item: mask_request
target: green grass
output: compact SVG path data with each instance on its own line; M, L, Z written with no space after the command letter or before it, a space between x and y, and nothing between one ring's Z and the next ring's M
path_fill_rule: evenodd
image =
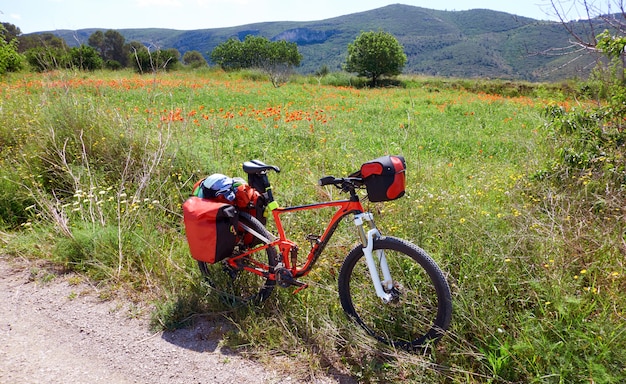
M295 357L303 378L307 368L346 371L363 383L392 381L470 383L487 382L619 382L626 379L624 321L623 213L615 212L609 217L596 217L577 208L576 200L531 177L550 161L552 145L541 111L553 101L567 106L566 90L544 85L406 78L401 87L370 89L346 87L351 81L338 73L320 80L300 78L277 89L250 73L232 73L205 70L142 77L128 72L13 74L0 85L1 238L4 254L48 259L145 300L154 300L153 325L170 328L187 324L200 314L228 317L238 331L225 334L225 342L234 349L271 363L269 356ZM453 292L454 312L451 330L431 356L411 355L376 344L344 317L335 288L340 262L357 240L346 223L307 280L312 286L296 296L279 288L259 310L225 307L202 282L184 239L181 205L197 179L214 172L243 177L241 162L255 158L280 166L282 173L270 175L276 198L283 206L315 202L325 197L316 180L325 175L346 175L358 169L361 163L384 154L401 154L407 159L407 196L397 201L371 205L384 232L413 241L430 253L447 274ZM315 218L305 217L303 226L317 226Z

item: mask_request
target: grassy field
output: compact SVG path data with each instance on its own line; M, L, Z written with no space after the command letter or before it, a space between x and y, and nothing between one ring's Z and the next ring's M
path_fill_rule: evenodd
M144 76L123 72L14 74L0 82L0 215L2 252L17 257L45 259L108 285L112 294L121 288L136 300L154 302L154 327L184 327L196 314L221 313L239 329L223 341L231 347L271 364L275 357L294 358L294 374L306 379L306 369L348 371L361 382L480 383L484 382L615 383L626 381L624 213L616 210L597 216L578 210L576 202L536 177L552 160L555 144L542 114L547 104L571 108L573 103L555 89L538 86L520 96L520 87L466 80L454 83L435 79L403 79L404 86L378 89L353 88L335 74L322 80L299 78L277 89L254 73L232 74L209 70ZM282 172L271 176L276 198L284 206L326 200L329 192L316 186L322 175L348 175L366 161L385 154L401 154L407 159L408 195L392 203L372 204L380 228L386 233L411 240L429 252L446 273L453 292L454 313L451 330L430 356L398 352L361 337L342 313L334 286L340 262L356 240L347 223L309 278L312 287L295 296L288 290L277 291L261 310L227 309L205 288L185 242L180 206L198 179L213 172L243 177L241 162L255 158L280 167ZM305 218L305 225L315 226L316 218Z

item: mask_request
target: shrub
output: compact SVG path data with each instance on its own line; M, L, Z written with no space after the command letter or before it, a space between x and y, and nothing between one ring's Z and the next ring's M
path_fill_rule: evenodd
M99 55L97 51L93 48L83 44L82 46L76 47L71 48L69 53L70 59L70 65L75 69L92 71L102 68L104 64L102 59Z
M21 70L22 66L23 56L18 53L17 48L17 40L15 39L9 42L5 41L3 36L0 36L0 76L8 72L15 72Z
M161 71L173 70L176 69L180 55L178 51L174 49L159 49L155 51L151 51L147 48L143 47L132 54L132 62L137 73L153 73Z
M25 54L27 62L28 62L32 69L38 72L44 72L59 69L67 68L68 66L67 59L69 58L65 54L65 50L57 48L38 47L29 49Z

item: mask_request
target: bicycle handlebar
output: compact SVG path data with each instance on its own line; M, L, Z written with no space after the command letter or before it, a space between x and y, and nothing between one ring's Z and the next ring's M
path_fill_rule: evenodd
M345 192L355 191L354 190L363 186L363 179L360 177L351 177L337 178L333 176L325 176L318 181L318 185L323 186L329 185L333 185L339 189Z

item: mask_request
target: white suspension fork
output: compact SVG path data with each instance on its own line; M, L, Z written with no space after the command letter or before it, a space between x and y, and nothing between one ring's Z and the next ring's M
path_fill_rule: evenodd
M358 229L363 245L363 251L375 291L377 296L381 298L386 304L392 300L392 295L386 292L384 288L390 291L393 286L393 282L387 262L384 250L377 250L376 253L378 264L377 266L373 251L373 246L375 239L381 237L381 234L375 226L373 219L373 215L369 212L365 212L360 214L356 214L354 221ZM363 221L367 221L372 228L366 234L363 227ZM383 275L383 281L381 281L378 266Z

